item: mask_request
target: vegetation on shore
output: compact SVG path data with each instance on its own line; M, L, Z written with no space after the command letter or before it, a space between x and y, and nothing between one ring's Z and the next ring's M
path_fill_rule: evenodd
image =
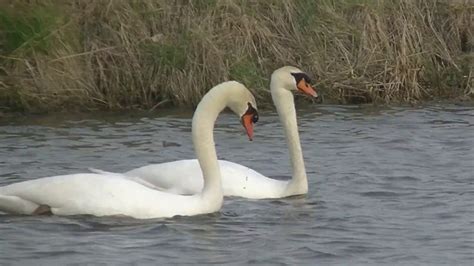
M261 104L270 102L268 87L270 72L283 65L296 65L314 76L316 86L326 101L342 103L391 102L413 102L430 99L470 98L474 97L474 27L473 22L474 6L470 0L402 0L398 1L368 0L270 0L253 1L241 0L111 1L0 0L0 112L12 111L39 112L63 110L126 109L154 109L169 105L182 106L196 104L204 93L215 84L230 79L241 81L253 90Z

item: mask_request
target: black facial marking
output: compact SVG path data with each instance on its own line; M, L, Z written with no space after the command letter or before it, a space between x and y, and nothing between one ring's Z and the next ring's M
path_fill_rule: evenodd
M255 123L257 122L259 118L258 111L253 107L251 103L248 103L248 108L244 115L250 115L251 113L252 117L252 122Z
M296 84L298 84L303 78L307 83L311 84L312 82L308 75L307 74L302 72L297 72L299 73L291 73L295 79L296 80Z

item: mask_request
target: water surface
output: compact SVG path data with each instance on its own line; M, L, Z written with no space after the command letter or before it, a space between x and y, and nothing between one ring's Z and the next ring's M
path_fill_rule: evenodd
M443 104L418 107L380 108L352 106L312 106L299 109L300 133L309 181L309 192L307 196L276 200L246 200L238 198L226 198L222 210L215 214L143 221L125 218L69 217L31 217L0 214L0 263L28 264L103 263L115 264L126 263L154 264L213 263L242 264L246 263L305 264L427 264L470 265L474 258L474 107ZM0 121L0 185L46 176L87 171L88 166L113 171L124 171L147 164L194 157L190 135L190 120L192 113L188 111L174 111L160 115L120 115L100 114L75 117L53 116ZM229 113L223 114L216 125L215 136L219 157L246 165L269 176L289 179L290 173L286 146L278 118L273 111L262 112L253 143L247 140L236 117Z

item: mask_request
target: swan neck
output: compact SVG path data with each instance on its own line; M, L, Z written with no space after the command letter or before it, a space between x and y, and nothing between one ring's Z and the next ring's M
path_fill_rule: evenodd
M271 84L272 97L278 113L281 123L282 123L289 151L290 159L292 170L292 179L289 184L289 189L294 190L290 192L303 194L307 192L308 187L303 155L299 137L296 112L294 102L294 96L289 90L279 87L275 87L275 84Z
M195 151L198 161L200 165L204 180L204 186L201 194L202 198L208 202L222 205L223 195L221 181L221 176L214 142L213 133L214 125L218 115L225 107L225 101L219 98L217 94L213 94L210 92L202 99L195 112L192 123L192 138Z

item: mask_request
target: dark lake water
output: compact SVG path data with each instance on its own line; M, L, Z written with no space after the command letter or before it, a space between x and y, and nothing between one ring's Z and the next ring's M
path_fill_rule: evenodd
M273 264L339 264L472 265L474 258L474 107L444 104L418 107L379 108L369 107L316 105L298 109L300 132L309 180L309 194L303 197L274 200L249 200L227 197L220 212L208 215L144 221L124 218L70 217L31 217L0 214L0 263L46 265L74 263L143 264L223 263L236 264L256 263ZM191 112L171 111L160 115L121 115L99 114L75 117L53 116L5 120L0 122L0 185L46 176L87 171L88 166L113 171L124 171L146 164L194 157L190 136ZM278 118L273 111L262 112L253 143L247 140L236 117L228 113L221 115L216 126L215 135L219 157L246 165L269 176L288 178L290 172L285 141Z

